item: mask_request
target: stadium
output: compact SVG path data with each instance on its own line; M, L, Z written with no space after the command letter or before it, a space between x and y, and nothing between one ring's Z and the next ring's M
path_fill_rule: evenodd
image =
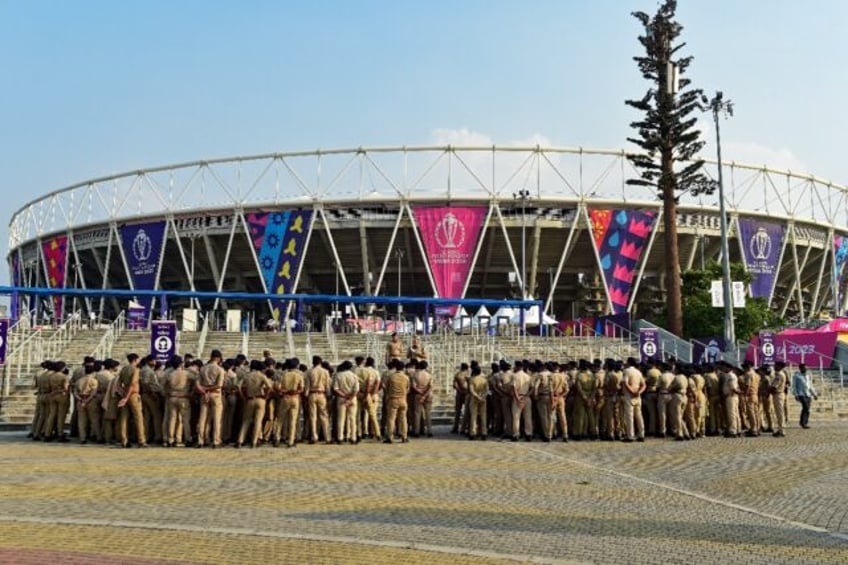
M662 206L652 190L625 184L638 174L623 151L578 148L432 146L320 150L231 157L160 166L80 182L34 199L13 214L10 222L8 263L12 285L51 288L219 291L493 299L529 297L544 301L546 315L560 321L609 314L638 318L660 311L665 301ZM723 169L732 261L742 261L754 276L748 295L764 297L786 318L805 320L844 312L846 303L842 277L848 244L846 187L808 175L730 162ZM243 309L255 327L296 318L301 324L320 324L335 311L346 318L397 316L392 307L346 308L333 304L233 303L174 299L160 305L140 298L145 318L164 312L178 320L186 308L208 312ZM720 258L718 196L694 198L685 195L680 198L677 223L682 271ZM109 320L128 306L114 297L39 299L21 296L13 299L12 315L60 319L75 313ZM716 164L709 161L704 168L715 178ZM421 315L411 303L402 314Z

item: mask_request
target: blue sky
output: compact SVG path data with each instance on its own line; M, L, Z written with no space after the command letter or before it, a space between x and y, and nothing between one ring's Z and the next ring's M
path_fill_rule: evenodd
M23 203L44 193L94 176L199 158L288 150L487 139L498 144L539 138L555 145L627 148L628 123L638 116L624 105L624 99L640 97L647 88L630 57L638 53L639 23L629 15L632 10L654 11L656 0L530 1L336 1L296 2L148 1L144 2L0 0L0 113L0 196L6 205L0 231L5 256L9 215ZM736 104L736 117L722 125L725 158L808 172L848 184L848 161L844 156L846 67L848 1L682 0L678 11L689 53L696 57L689 77L710 93L721 88ZM0 282L8 282L8 273L1 269Z

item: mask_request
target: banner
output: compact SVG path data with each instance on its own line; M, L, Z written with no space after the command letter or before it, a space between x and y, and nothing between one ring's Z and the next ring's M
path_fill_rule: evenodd
M145 308L142 306L129 306L127 310L127 330L143 330L147 328L148 317Z
M662 356L660 348L659 330L656 328L640 328L639 333L639 343L640 359L643 364L651 360L660 360Z
M21 278L20 263L18 253L14 251L12 258L11 266L12 268L11 277L13 287L21 287ZM17 291L16 291L11 294L10 309L10 316L13 323L19 319L21 307L21 298Z
M752 218L740 218L739 223L740 238L748 271L754 276L751 283L751 296L755 298L764 298L770 300L779 265L778 265L785 235L785 225L767 222Z
M6 360L7 346L8 335L9 325L9 319L4 318L0 320L0 366L5 365Z
M776 358L776 354L775 333L772 331L761 331L759 334L759 364L764 364L773 365Z
M67 236L61 235L49 240L42 242L42 250L44 259L46 263L47 277L48 288L58 289L65 288L67 253ZM60 296L53 296L54 320L58 323L61 319L64 301L64 297Z
M165 363L170 360L173 355L177 354L177 327L175 321L161 320L155 320L151 322L151 353L157 361Z
M442 298L461 298L470 273L473 256L481 236L481 228L487 213L487 207L415 207L413 212L435 283L438 296Z
M258 212L247 214L246 218L250 237L257 255L262 276L269 293L278 294L287 294L294 291L294 286L305 251L305 245L312 217L312 209L292 211ZM282 301L272 301L272 314L275 320L280 320L284 305Z
M122 247L126 258L134 289L141 290L154 290L164 239L166 225L164 221L140 224L124 225L120 230ZM138 297L137 301L144 309L145 328L146 322L151 316L152 297Z
M726 344L723 336L712 336L708 337L696 338L691 340L692 346L692 362L699 364L716 363L722 359L722 354L724 353Z
M613 305L613 313L619 314L627 311L635 273L654 223L655 215L654 211L597 209L589 211L593 240L598 255L608 294Z
M848 260L848 237L834 235L834 251L833 274L832 276L835 300L834 301L834 315L838 316L843 314L842 310L843 286L845 271L845 265Z
M832 364L838 337L838 331L824 332L805 330L788 330L775 336L771 331L773 340L772 345L774 360L796 365L803 362L811 366L830 368ZM753 356L751 352L755 349L760 352L759 363L770 363L762 358L763 350L767 348L767 344L763 343L763 331L758 336L753 336L746 360L754 362Z

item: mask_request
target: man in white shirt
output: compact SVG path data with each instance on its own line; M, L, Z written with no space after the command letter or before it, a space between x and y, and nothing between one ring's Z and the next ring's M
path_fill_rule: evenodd
M818 396L813 386L811 377L807 372L805 363L801 363L798 367L798 372L793 376L792 385L792 392L795 398L801 405L800 422L800 426L805 429L809 428L809 419L811 403L813 398L817 400Z

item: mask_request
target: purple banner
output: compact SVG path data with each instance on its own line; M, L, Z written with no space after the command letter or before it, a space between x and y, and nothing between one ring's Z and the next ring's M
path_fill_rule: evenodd
M653 211L596 209L589 212L595 247L597 251L607 290L613 306L613 314L620 314L627 311L635 274L654 223L655 215Z
M662 354L660 349L659 330L655 328L640 328L639 333L639 349L641 362L644 363L650 360L657 360L661 359Z
M785 234L785 226L752 218L741 218L739 222L740 238L748 271L754 276L750 285L752 297L770 300L779 265L781 251Z
M134 288L140 290L154 290L164 239L166 223L163 221L141 224L125 225L121 227L121 241ZM136 300L144 309L144 315L145 321L150 318L152 301L152 297L140 297Z
M775 333L772 331L761 331L759 334L759 363L764 364L773 365L776 359L777 349L775 341Z
M165 363L171 359L171 357L177 353L177 327L175 321L156 320L151 322L151 353L157 361Z
M136 307L130 306L127 310L127 330L144 330L147 326L147 317L145 307Z
M6 359L7 348L7 344L9 325L9 319L0 319L0 366L5 365Z
M701 364L716 363L722 359L722 355L726 346L724 337L717 336L696 338L691 341L692 345L692 362Z

